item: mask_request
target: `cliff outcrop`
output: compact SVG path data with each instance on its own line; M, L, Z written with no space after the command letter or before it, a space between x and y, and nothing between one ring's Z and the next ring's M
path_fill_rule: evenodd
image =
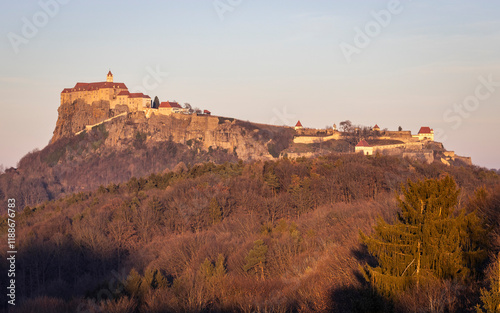
M205 115L200 116L194 115L175 114L170 116L156 115L147 118L143 112L132 112L125 118L117 118L105 124L105 129L109 134L105 141L105 145L120 149L127 148L132 143L144 143L170 141L188 146L193 149L206 151L220 149L232 154L243 160L260 159L273 159L271 148L281 144L285 149L293 136L293 130L281 127L276 127L267 125L260 127L234 119Z
M308 129L297 132L292 128L253 123L220 116L174 113L170 115L157 114L153 109L130 112L127 106L117 106L111 110L108 101L97 101L91 104L79 100L72 103L64 103L58 108L59 115L51 143L40 151L33 151L21 159L17 169L11 169L0 177L0 200L8 194L17 198L20 205L31 205L75 192L95 189L102 185L114 184L126 181L133 177L141 177L178 168L190 168L201 162L221 163L254 160L267 160L287 156L291 158L312 157L334 153L347 154L354 153L354 147L362 137L373 136L369 140L372 145L397 146L393 150L385 149L381 154L397 155L425 163L442 163L452 166L471 165L470 158L461 157L445 150L441 143L430 141L414 142L410 132L384 133L380 136L354 132L339 133L332 130L320 130ZM297 136L311 140L307 142L297 140ZM404 149L398 146L404 144Z
M71 104L67 103L60 106L58 119L51 144L63 138L70 138L84 131L89 130L89 125L97 125L93 128L100 127L107 133L103 145L109 147L120 150L129 148L131 144L146 144L152 142L158 142L169 141L189 146L194 149L207 151L217 149L221 149L236 156L242 160L259 159L271 159L278 156L280 151L286 148L293 138L294 132L292 128L255 124L229 118L208 115L184 114L160 115L140 111L123 114L128 111L127 107L118 107L111 110L107 101L94 102L90 105L81 101L77 101Z
M280 127L252 123L230 118L205 115L187 114L158 115L140 111L128 112L127 108L118 107L111 110L107 101L95 102L91 104L78 101L64 104L59 109L59 115L51 143L42 150L29 153L20 160L18 169L12 169L0 176L0 200L7 194L16 198L21 207L38 203L75 192L95 189L102 185L116 184L128 180L132 177L141 177L178 168L191 167L201 162L213 162L217 164L242 160L262 159L267 160L279 157L281 151L287 148L292 141L294 130L287 127Z
M113 110L110 110L110 106L108 101L97 101L90 104L87 103L82 100L78 100L71 103L65 103L58 108L58 118L51 142L52 143L62 138L72 136L79 131L85 129L85 126L94 124L129 110L126 106L120 106Z

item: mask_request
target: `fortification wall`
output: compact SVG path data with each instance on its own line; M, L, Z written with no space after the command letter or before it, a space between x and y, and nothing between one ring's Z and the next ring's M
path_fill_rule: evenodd
M403 155L404 158L408 158L412 160L416 160L420 161L425 162L430 165L433 161L434 163L434 153L431 149L431 151L411 152L404 152Z
M115 116L102 121L95 124L90 125L86 125L84 130L78 131L80 132L75 133L75 135L78 135L84 131L89 131L93 128L102 124L110 121L114 119L122 116L126 116L128 114L126 111Z
M455 160L458 160L463 162L468 165L472 165L472 162L471 157L467 157L459 156L455 155Z
M291 159L295 159L299 158L304 157L308 158L313 157L317 155L317 153L313 152L296 152L298 153L293 152L289 152L285 154L287 158ZM280 155L280 158L284 158L285 157L285 155Z
M300 136L329 136L337 132L332 129L323 129L305 128L300 128L296 130L297 135Z
M413 150L418 151L423 149L423 143L419 142L410 141L405 143L405 149L408 150Z
M337 139L341 139L342 135L338 132L336 132L329 136L300 136L294 137L293 141L294 143L298 143L309 144L318 143L334 139L337 140Z
M403 143L401 144L397 144L385 145L373 146L374 150L383 150L387 149L404 148L405 146L405 144Z
M380 134L384 137L386 137L392 139L408 139L408 140L412 138L411 131L384 131Z

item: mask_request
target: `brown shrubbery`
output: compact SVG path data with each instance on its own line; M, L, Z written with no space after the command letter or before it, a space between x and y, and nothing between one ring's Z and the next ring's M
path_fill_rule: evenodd
M180 171L155 174L140 178L133 178L125 183L104 185L92 192L82 192L57 200L26 208L17 218L18 254L18 312L28 312L30 307L52 307L54 312L189 312L203 311L222 312L249 312L340 311L344 312L385 311L398 308L367 288L359 271L359 262L374 262L360 244L358 232L370 234L379 216L388 221L395 219L397 208L394 193L406 179L437 178L446 173L454 177L462 191L462 203L469 203L468 210L480 209L491 219L495 218L498 190L491 188L499 182L497 174L477 168L459 168L413 163L399 158L346 155L321 158L248 163L199 164ZM488 196L474 196L474 190L483 184ZM414 304L412 295L408 295L405 303ZM3 256L2 267L7 265ZM2 220L2 232L6 231Z
M207 152L194 150L184 145L168 141L160 142L144 142L145 134L137 132L135 137L129 140L130 148L118 150L114 147L102 145L109 134L102 125L87 133L69 138L63 138L49 145L42 150L29 153L20 160L17 170L12 170L0 175L0 201L4 201L7 196L16 198L18 206L33 205L48 200L52 200L74 192L97 189L101 185L105 185L127 181L134 176L139 177L161 172L167 169L173 169L181 159L184 163L193 165L203 162L212 161L216 163L233 162L238 161L235 156L220 149L211 149Z

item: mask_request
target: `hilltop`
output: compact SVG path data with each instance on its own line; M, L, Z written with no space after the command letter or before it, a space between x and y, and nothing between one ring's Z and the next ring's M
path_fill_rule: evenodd
M341 122L341 128L315 129L303 127L300 122L295 127L260 124L212 114L209 110L191 109L189 105L183 108L176 102L152 102L150 97L141 93L130 93L125 84L113 82L113 75L109 71L106 82L88 83L78 83L72 88L65 88L61 93L61 103L58 109L58 117L53 136L48 146L40 151L33 151L21 159L17 169L11 168L0 176L0 201L8 195L17 197L20 206L35 204L75 192L94 189L102 185L124 182L128 179L185 167L189 168L200 162L212 161L216 163L287 158L314 157L331 154L350 154L359 152L368 155L391 155L408 158L429 164L436 162L452 166L472 166L470 158L461 157L445 149L442 144L433 140L433 131L428 127L422 127L418 134L412 135L410 131L394 131L382 130L376 125L372 127L353 126L349 121Z

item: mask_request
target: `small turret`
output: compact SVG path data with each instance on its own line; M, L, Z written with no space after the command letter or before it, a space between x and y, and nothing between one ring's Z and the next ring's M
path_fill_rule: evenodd
M113 82L113 75L109 69L109 71L107 75L107 80L105 81L109 82Z

